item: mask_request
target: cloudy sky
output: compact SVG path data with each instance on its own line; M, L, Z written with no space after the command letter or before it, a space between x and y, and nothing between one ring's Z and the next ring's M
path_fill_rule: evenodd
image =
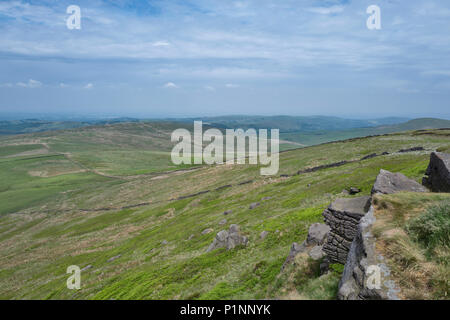
M450 1L446 0L327 0L146 0L39 0L1 0L0 8L0 113L40 113L161 117L236 114L332 115L350 117L397 116L440 116L450 118ZM378 5L381 9L381 30L369 30L366 25L368 5ZM65 11L70 4L81 7L81 30L68 30L66 22L69 16Z

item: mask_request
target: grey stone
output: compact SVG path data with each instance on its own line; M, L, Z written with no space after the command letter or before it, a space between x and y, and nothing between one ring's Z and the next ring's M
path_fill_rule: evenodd
M289 254L282 266L281 270L285 270L283 269L290 263L294 261L296 255L297 255L303 252L306 252L307 248L307 246L305 242L299 245L298 243L294 242L291 247Z
M319 245L323 244L325 240L327 235L331 228L325 224L315 223L309 227L307 239L307 244L319 244Z
M255 203L250 204L249 209L251 210L255 208L261 204L259 202L255 202Z
M422 183L433 191L436 192L450 192L450 154L443 153L433 152L430 157L430 162L427 169L425 175L427 176L423 178Z
M408 178L400 173L392 173L388 171L381 169L379 174L376 179L375 183L372 189L372 194L378 193L387 194L391 194L400 192L404 191L415 192L427 192L427 189L415 181Z
M201 234L204 235L208 234L214 231L213 230L212 228L208 228L204 230L203 230Z
M375 246L375 239L371 233L371 229L375 220L372 207L367 214L361 219L358 228L357 234L352 243L350 249L341 279L338 286L338 299L343 300L397 299L398 288L397 290L395 284L389 277L390 272L385 263L378 263L385 259L380 259L380 255L376 253ZM383 284L378 288L369 288L366 284L368 274L373 274L368 272L370 266L378 266L382 272L380 272L381 277L380 282Z
M227 215L232 213L232 210L226 210L228 211L224 211L223 214L223 215Z
M248 238L240 234L239 226L234 224L230 226L229 231L223 230L218 232L212 244L208 247L207 252L220 248L225 248L229 251L239 245L244 245L245 247L248 243Z
M352 195L354 195L361 192L361 191L360 189L355 187L351 187L349 190L349 194Z
M227 219L224 219L220 221L219 224L219 225L223 225L227 223Z
M168 241L167 240L163 240L161 243L161 245L167 245L168 243Z
M322 213L326 224L330 229L323 246L323 250L327 255L331 262L337 262L343 264L345 264L350 247L353 240L357 233L358 224L360 220L369 210L371 202L371 198L367 196L355 198L341 198L337 199Z
M315 245L309 252L309 256L312 257L310 258L316 261L321 260L325 255L325 254L322 249L323 247L319 245Z
M267 237L268 233L267 231L262 231L260 235L260 239L263 240Z

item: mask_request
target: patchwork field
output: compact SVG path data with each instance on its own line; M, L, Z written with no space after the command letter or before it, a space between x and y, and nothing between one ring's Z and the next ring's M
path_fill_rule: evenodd
M358 187L363 195L368 195L380 168L401 173L419 182L425 172L431 150L450 152L450 130L422 130L336 142L286 151L280 154L280 171L276 177L260 177L258 165L228 165L185 167L174 166L170 160L170 127L153 124L125 124L4 137L0 137L0 298L7 299L246 299L279 298L334 299L342 267L336 264L326 277L318 277L317 267L305 260L300 274L297 269L279 273L292 243L304 241L310 223L322 221L321 213L333 199L344 196L343 188ZM249 240L248 246L228 251L221 249L206 253L206 249L220 230L227 229L230 224L238 224ZM82 267L82 288L76 291L68 290L66 268L72 264ZM338 166L298 173L306 169L346 161ZM425 150L410 152L397 151L419 146ZM268 231L266 239L259 239L262 231ZM251 210L249 205L256 202L260 204ZM32 153L45 148L45 154ZM360 160L374 153L378 156ZM418 210L427 210L421 203Z

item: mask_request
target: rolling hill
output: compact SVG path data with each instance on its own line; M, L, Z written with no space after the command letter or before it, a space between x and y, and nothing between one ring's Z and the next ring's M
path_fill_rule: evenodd
M352 197L342 193L343 189L357 187L367 196L380 169L401 173L419 182L425 172L431 150L450 152L450 130L421 130L335 142L287 151L280 154L280 171L276 177L260 177L258 165L228 165L185 167L172 166L168 157L170 130L179 124L157 123L122 123L113 125L4 137L0 139L0 285L0 298L7 299L252 299L277 298L334 299L342 270L342 265L332 265L332 271L325 276L318 276L317 266L306 261L302 267L281 273L281 267L292 243L304 241L310 224L322 221L322 211L337 197ZM227 251L223 249L205 252L218 231L228 228L230 224L237 224L248 238L248 246ZM72 264L82 267L82 288L75 292L66 288L66 268ZM418 211L426 209L424 203L432 204L446 199L446 194L426 201L416 202ZM424 149L408 153L397 151L418 146ZM392 196L385 202L402 203ZM267 237L260 239L261 231L267 231ZM416 248L426 258L425 249ZM374 153L381 156L362 159ZM435 294L443 294L444 287Z

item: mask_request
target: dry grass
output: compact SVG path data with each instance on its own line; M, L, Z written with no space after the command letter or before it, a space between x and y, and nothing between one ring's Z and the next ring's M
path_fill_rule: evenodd
M374 234L377 239L376 250L387 259L387 263L391 269L394 278L401 290L399 297L403 299L448 299L448 282L450 271L448 262L442 264L442 259L449 259L449 248L441 247L431 256L427 255L427 250L419 243L413 240L406 230L406 226L409 220L425 212L428 207L445 199L450 199L450 194L423 194L403 193L394 195L376 195L374 200L376 221L373 230Z

